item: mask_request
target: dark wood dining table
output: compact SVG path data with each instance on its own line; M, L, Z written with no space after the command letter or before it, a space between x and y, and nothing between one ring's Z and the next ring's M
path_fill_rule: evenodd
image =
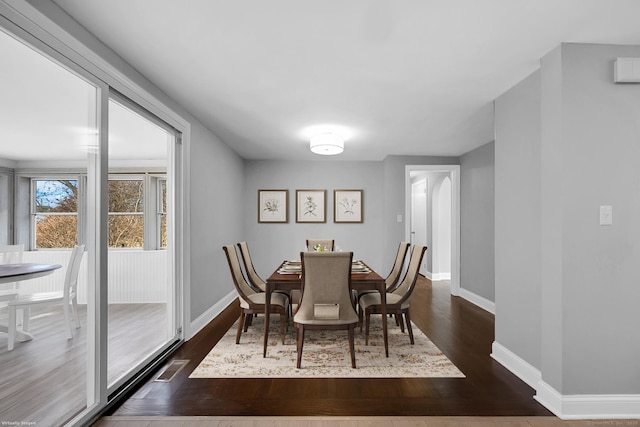
M293 290L300 290L302 285L302 278L300 273L283 273L282 271L287 261L285 261L266 279L265 293L265 309L264 320L265 324L263 357L266 357L267 352L269 328L270 316L270 308L271 292L278 290L290 291ZM386 302L386 284L384 279L372 269L368 267L365 272L360 272L352 270L351 278L352 290L375 290L379 292L381 296L381 309L383 328L383 334L386 357L389 357L387 329ZM360 263L366 265L361 260Z

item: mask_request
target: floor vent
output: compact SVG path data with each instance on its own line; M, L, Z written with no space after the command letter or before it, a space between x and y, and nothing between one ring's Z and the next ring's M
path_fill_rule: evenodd
M155 380L156 381L164 382L168 382L172 380L179 371L186 366L189 360L174 360L169 364Z

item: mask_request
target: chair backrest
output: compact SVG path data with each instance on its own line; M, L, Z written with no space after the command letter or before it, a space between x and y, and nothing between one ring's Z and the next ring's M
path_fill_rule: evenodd
M240 262L234 245L227 245L222 247L226 255L234 285L239 295L243 300L248 301L248 296L256 293L249 284L242 273Z
M63 297L66 301L76 295L79 271L85 247L84 245L76 245L72 250L65 277Z
M411 244L407 242L401 242L399 245L394 263L392 269L388 275L385 280L387 292L391 292L396 289L400 281L401 273L403 268L406 255Z
M254 289L254 290L264 292L266 288L265 282L257 273L252 262L247 243L245 242L241 242L236 245L239 247L242 259L244 263L245 269L249 283Z
M325 251L334 251L334 239L306 239L306 246L308 251L315 251L317 246L322 248L324 252Z
M306 319L314 319L314 306L322 304L338 304L339 311L338 318L342 320L347 313L355 312L352 304L351 293L351 265L353 256L353 252L301 252L302 266L302 290L300 304L296 315Z
M24 248L24 244L17 244L15 245L0 245L0 264L11 264L22 263Z
M409 298L415 286L419 273L420 266L425 252L427 248L426 246L414 245L412 249L407 271L400 285L392 293L402 296L401 300L396 303L401 304Z

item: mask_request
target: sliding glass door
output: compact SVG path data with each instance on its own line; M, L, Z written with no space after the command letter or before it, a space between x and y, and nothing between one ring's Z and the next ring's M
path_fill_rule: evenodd
M108 235L108 385L113 390L126 382L137 370L179 339L176 318L176 290L172 257L174 245L173 228L166 226L172 223L174 207L171 196L174 188L173 169L169 164L174 152L178 148L176 134L170 127L118 94L113 93L109 101L109 120Z
M181 153L180 133L23 29L0 14L0 123L0 245L19 244L24 248L23 262L62 265L47 277L21 281L13 293L0 288L0 422L45 425L83 424L151 363L160 361L181 338L181 313L178 245L182 242L175 226L180 210L179 176ZM67 325L61 305L40 306L18 313L18 328L25 332L9 351L7 306L11 300L36 293L61 291L74 245L85 245L77 288L78 320L71 323L72 338L66 336Z

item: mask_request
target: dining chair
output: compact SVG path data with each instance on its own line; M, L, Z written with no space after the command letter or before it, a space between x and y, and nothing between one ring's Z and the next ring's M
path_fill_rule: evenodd
M238 323L238 327L236 335L236 344L239 344L242 330L247 331L254 314L264 314L265 310L266 292L257 292L251 287L243 275L238 256L234 245L227 245L222 248L226 255L234 285L239 296L241 311ZM270 313L280 314L280 325L282 342L284 345L285 335L285 329L287 325L288 302L285 294L275 292L271 294L270 305Z
M297 368L301 367L304 338L306 330L348 330L348 337L352 368L356 368L354 344L354 328L358 321L358 317L352 304L351 295L351 265L353 256L353 252L301 252L302 270L301 300L293 319L297 332Z
M247 242L244 241L237 243L245 268L249 285L257 292L265 292L266 285L264 280L258 275L254 267L250 254Z
M333 239L306 239L306 247L308 251L316 251L316 248L321 248L320 252L321 251L334 251L334 243L335 243Z
M244 264L244 268L249 285L257 292L265 292L266 288L266 282L260 277L256 271L252 261L247 242L245 241L237 243ZM288 300L289 314L293 314L293 307L290 301L291 297L289 291L280 290L276 290L275 293L280 293L286 296L287 300Z
M410 298L418 278L420 266L427 247L419 245L414 245L412 249L407 270L403 279L395 290L386 294L386 314L394 314L399 321L402 332L404 332L404 322L402 318L403 313L406 322L411 344L414 344L414 338L411 325L410 314ZM364 313L365 319L365 345L368 345L370 320L371 314L381 314L381 297L379 293L369 293L362 296L359 300L359 305L360 311Z
M16 244L14 245L0 245L0 264L15 264L22 263L24 248L24 244ZM0 289L0 301L5 301L8 299L13 299L18 293L19 287L18 282L10 282L2 285L2 289Z
M27 333L29 329L29 323L30 307L41 305L55 305L62 304L65 320L67 339L73 338L72 317L76 329L81 327L77 307L77 286L79 270L84 252L84 245L76 245L72 250L66 273L62 291L52 292L45 292L20 295L7 303L9 310L8 315L9 319L8 328L8 350L12 350L14 346L17 326L17 309L23 309L22 320L22 330Z
M385 279L386 292L391 292L396 289L400 282L401 272L402 272L407 252L411 244L407 242L401 242L398 247L395 259L391 270ZM362 295L369 293L378 293L378 291L372 290L363 290L357 292L357 302ZM360 324L362 324L362 314L361 310L358 310Z

